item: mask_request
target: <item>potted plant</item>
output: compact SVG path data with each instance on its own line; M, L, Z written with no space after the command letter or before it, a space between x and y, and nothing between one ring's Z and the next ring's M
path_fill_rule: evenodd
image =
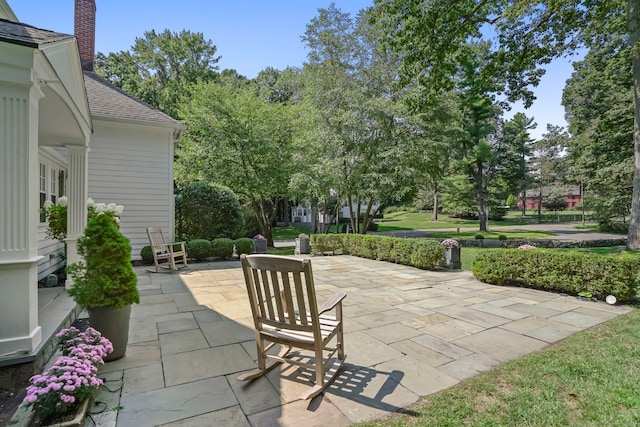
M129 241L119 230L119 216L123 208L114 204L95 204L84 233L78 241L78 252L85 261L72 264L67 269L74 283L69 292L78 304L89 312L89 321L91 326L101 332L113 345L113 351L104 361L109 361L118 359L124 356L127 344L131 304L140 302L137 286L137 278L131 263L131 247Z
M254 252L257 253L266 253L267 251L267 241L265 237L260 234L256 234L253 239L254 247Z
M461 269L461 263L460 246L459 242L453 239L446 239L441 242L445 248L445 252L444 267L451 269Z

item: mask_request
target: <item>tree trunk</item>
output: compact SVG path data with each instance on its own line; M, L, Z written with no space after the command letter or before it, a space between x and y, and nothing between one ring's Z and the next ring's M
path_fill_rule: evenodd
M290 224L290 214L289 199L285 197L283 200L283 202L284 226L288 227Z
M484 185L483 180L482 163L478 161L477 169L477 173L475 175L476 195L476 199L479 222L479 231L487 232L487 215L485 203Z
M640 54L639 50L640 44L640 5L637 0L627 0L627 15L629 32L633 55L632 60L632 71L634 82L634 157L635 161L634 166L632 202L627 245L627 249L632 250L636 250L640 249L640 128Z
M538 201L537 208L538 219L538 223L542 223L541 213L542 201L543 200L542 195L542 188L540 188L539 191Z
M439 186L436 182L434 189L433 206L433 210L432 221L438 221L438 216L439 204L438 206L439 198Z
M522 216L526 216L526 189L523 189L522 193L521 194L521 214Z

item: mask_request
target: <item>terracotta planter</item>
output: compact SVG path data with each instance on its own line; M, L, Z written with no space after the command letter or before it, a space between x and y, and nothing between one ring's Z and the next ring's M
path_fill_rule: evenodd
M110 340L113 346L113 352L104 359L105 362L116 360L124 356L125 354L128 341L129 323L130 319L131 305L118 309L114 309L106 307L89 309L89 322L92 327L100 332L102 336Z

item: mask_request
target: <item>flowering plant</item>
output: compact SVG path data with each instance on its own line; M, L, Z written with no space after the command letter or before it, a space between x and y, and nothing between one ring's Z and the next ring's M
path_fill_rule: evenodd
M64 241L66 237L67 227L67 213L68 197L62 196L58 199L58 203L55 205L50 201L46 201L43 208L45 219L48 223L47 236L53 239ZM120 221L120 216L125 208L121 205L117 205L113 203L108 204L104 203L97 203L91 198L87 198L87 214L89 219L95 214L108 213L118 225Z
M56 336L60 340L58 345L63 355L56 360L53 366L40 375L35 375L30 379L31 385L27 387L27 394L24 400L27 406L31 405L35 415L42 421L68 411L77 403L92 396L93 392L104 382L97 375L98 365L103 364L103 358L113 350L112 344L97 331L90 327L84 332L79 331L75 326L61 331Z
M440 243L446 247L450 248L453 247L457 247L459 246L459 242L453 239L445 239Z
M87 358L96 364L103 364L103 360L107 355L113 351L113 346L109 340L101 336L100 332L90 327L83 332L74 327L61 330L56 336L59 340L59 348L64 356L73 355L80 358Z
M526 244L522 244L524 245L520 245L517 249L535 249L538 248L534 245Z
M253 237L254 240L266 240L266 239L263 235L259 234L258 234Z

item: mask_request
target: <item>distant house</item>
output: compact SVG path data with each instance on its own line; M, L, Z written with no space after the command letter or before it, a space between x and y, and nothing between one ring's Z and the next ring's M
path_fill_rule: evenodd
M37 280L64 265L60 254L65 245L45 238L47 227L40 210L46 201L57 202L62 195L68 196L68 222L66 255L69 262L78 261L77 240L86 227L86 200L89 195L97 202L112 202L126 206L121 218L121 230L132 242L134 259L147 242L145 226L161 226L167 237L172 238L174 233L173 156L175 143L180 139L185 126L115 87L93 73L96 0L75 0L75 36L37 28L19 22L6 0L0 1L0 355L23 354L35 351L41 340L41 328L38 318Z
M294 223L312 223L312 209L307 205L297 205L291 208L291 218ZM351 218L351 214L348 205L345 201L338 212L339 219L347 218ZM330 221L330 215L325 215L324 221L319 215L318 220L321 223L326 223ZM379 203L375 203L372 207L372 214L377 211L380 205ZM368 206L364 203L361 207L361 212L363 215ZM354 204L354 210L357 208Z
M542 192L542 200L543 198L542 206L544 209L544 198L548 197L554 189L560 188L564 190L564 197L567 202L567 207L572 208L578 206L581 200L581 196L580 187L575 185L568 186L546 186L539 189L526 190L525 205L526 209L538 209L538 205L540 198L540 192ZM522 208L523 201L521 195L518 198L518 207Z

